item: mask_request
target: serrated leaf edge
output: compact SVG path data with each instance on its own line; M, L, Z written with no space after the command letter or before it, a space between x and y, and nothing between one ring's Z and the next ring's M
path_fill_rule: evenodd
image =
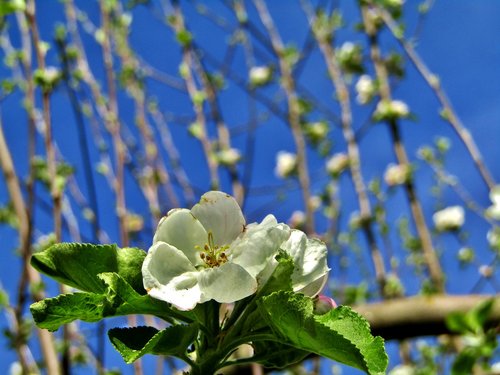
M348 317L356 317L359 321L363 323L368 333L372 338L369 344L370 346L374 344L377 340L381 341L381 342L384 347L385 342L383 338L379 336L373 336L371 333L371 329L368 321L364 317L348 306L341 305L336 309L342 308L348 313ZM376 375L380 375L385 374L385 371L388 365L388 359L387 355L384 349L384 353L386 358L386 364L384 370L379 372L380 371L373 372L371 366L366 360L365 350L359 346L354 342L338 331L334 331L340 336L341 336L348 341L355 347L358 349L365 364L366 369L369 374ZM314 321L328 329L333 331L333 328L315 318L320 316L312 314Z

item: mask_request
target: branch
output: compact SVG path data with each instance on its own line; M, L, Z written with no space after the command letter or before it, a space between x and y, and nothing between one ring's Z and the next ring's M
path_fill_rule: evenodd
M466 312L475 307L480 303L492 298L495 300L490 316L487 322L488 326L500 326L500 294L495 295L449 295L415 296L352 307L369 321L373 334L381 336L387 340L398 340L422 336L435 336L452 332L446 327L446 317L453 312Z
M480 150L476 144L469 131L462 123L440 83L438 77L431 72L415 49L413 45L397 32L397 27L396 23L389 13L377 7L382 19L392 34L399 43L414 66L432 90L434 94L442 106L444 116L465 146L477 167L479 172L489 189L492 189L496 183L484 161Z
M444 292L445 287L443 273L440 262L433 245L431 235L427 226L421 204L417 196L415 185L413 179L407 179L404 185L411 212L418 236L421 243L422 254L429 271L430 279L438 292ZM373 64L379 85L379 94L381 99L390 102L392 99L391 88L389 84L389 75L383 60L378 41L378 30L374 22L370 18L368 14L369 10L366 5L361 5L361 11L363 23L368 40L371 60ZM399 164L408 168L410 163L405 146L402 141L398 121L391 119L388 123L392 139L395 156Z

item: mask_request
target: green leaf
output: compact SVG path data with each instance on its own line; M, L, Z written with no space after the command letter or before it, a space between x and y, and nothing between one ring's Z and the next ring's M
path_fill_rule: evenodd
M313 310L313 303L312 299L303 295L291 292L276 292L262 299L259 304L265 318L277 334L285 339L287 343L299 349L306 350L351 366L361 369L370 374L384 374L388 364L388 358L385 352L383 338L372 336L367 321L348 307L343 306L333 309L329 313L322 315L314 315Z
M258 293L260 297L268 295L276 291L282 290L285 291L292 291L292 279L291 279L294 268L294 263L292 258L289 254L284 251L280 251L275 258L278 264L265 284Z
M258 301L262 297L269 295L277 291L292 291L292 281L291 277L294 269L294 265L292 257L284 251L280 251L276 257L278 264L273 271L271 275L259 291L258 291L254 301ZM242 328L243 332L250 332L255 331L267 326L266 320L262 319L261 311L258 309L254 309L247 317L244 321Z
M465 312L451 312L446 318L446 325L451 331L459 333L472 333L476 334L484 331L484 327L489 317L495 301L493 298L480 303L469 311Z
M0 17L6 16L17 11L24 11L26 7L25 1L23 0L12 0L8 1L2 1L0 4Z
M141 295L134 290L121 276L115 273L103 273L97 276L107 285L107 300L111 302L105 316L118 315L141 314L147 314L156 316L172 323L173 318L181 320L186 322L190 322L194 320L194 314L189 311L180 311L172 309L169 304L163 301L153 298L148 295Z
M103 314L104 306L107 302L105 296L92 293L74 293L72 294L64 294L54 298L45 299L35 303L30 306L30 310L37 326L52 331L57 330L60 326L71 322L77 319L88 322L97 322L103 318Z
M451 371L451 375L464 375L473 374L473 370L474 366L477 362L478 358L477 354L472 350L467 348L459 353L453 363Z
M156 316L171 323L175 319L191 322L194 318L191 312L181 312L171 309L167 303L153 298L147 295L140 295L119 275L115 273L103 273L98 276L105 289L102 294L94 293L78 293L66 294L53 298L48 298L33 304L29 308L38 327L54 331L58 329L61 325L69 323L75 320L80 320L88 322L95 322L108 317L135 314L146 314Z
M267 368L275 368L280 369L301 361L311 352L298 349L292 346L277 342L265 341L258 341L252 344L254 351L254 355L252 359Z
M99 245L75 243L61 243L56 244L41 252L33 255L31 259L31 265L39 271L62 283L87 292L101 293L105 292L105 286L97 275L106 272L116 272L140 294L146 294L142 284L142 278L141 267L146 254L143 250L135 248L119 248L115 245Z
M146 326L130 328L114 328L108 331L108 336L116 350L120 353L125 361L130 364L141 357L146 354L151 354L167 356L175 356L182 359L186 359L186 351L188 347L195 339L198 333L198 327L195 323L190 325L180 325L172 326L160 331L155 328Z

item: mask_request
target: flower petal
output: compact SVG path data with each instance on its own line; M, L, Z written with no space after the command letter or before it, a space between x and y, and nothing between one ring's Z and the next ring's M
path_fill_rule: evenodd
M290 234L290 229L285 224L278 224L273 215L267 215L260 224L252 224L248 225L244 235L235 240L229 249L230 261L241 266L251 275L255 277L267 266L269 262L277 253L282 243L287 239Z
M203 269L199 274L199 286L203 293L201 302L205 302L212 299L220 303L231 303L242 299L254 293L257 289L257 281L242 267L233 263L226 263L218 267Z
M154 298L162 300L171 304L178 309L184 311L192 310L201 300L202 293L198 281L199 272L188 272L174 278L167 284L150 290L149 295Z
M142 265L143 284L146 290L152 289L168 283L174 278L187 272L197 271L196 269L183 252L171 245L163 242L157 242L150 247Z
M318 295L322 290L328 280L328 273L327 273L311 283L300 289L294 288L294 291L301 293L307 296L311 296L312 297Z
M207 242L208 235L203 226L192 214L189 209L173 209L160 221L153 239L153 244L160 241L167 243L182 251L194 265L199 265L203 263L199 256L199 250L196 249L196 245L202 248Z
M308 239L304 233L298 230L292 230L291 234L288 240L283 244L282 248L292 256L294 263L294 271L292 275L292 283L295 291L303 290L307 291L308 295L315 295L320 291L324 284L324 278L330 269L327 265L327 249L324 243L316 239Z
M245 220L238 204L234 198L227 194L219 191L211 191L206 193L201 197L200 202L193 207L191 211L195 217L199 220L207 232L212 232L214 238L215 244L221 246L228 245L242 233L245 227Z

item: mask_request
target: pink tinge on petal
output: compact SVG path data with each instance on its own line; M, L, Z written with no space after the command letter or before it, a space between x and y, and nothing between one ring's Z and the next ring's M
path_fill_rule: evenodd
M331 298L327 296L323 295L318 295L315 300L314 313L320 315L322 315L337 307L337 305L335 301Z

